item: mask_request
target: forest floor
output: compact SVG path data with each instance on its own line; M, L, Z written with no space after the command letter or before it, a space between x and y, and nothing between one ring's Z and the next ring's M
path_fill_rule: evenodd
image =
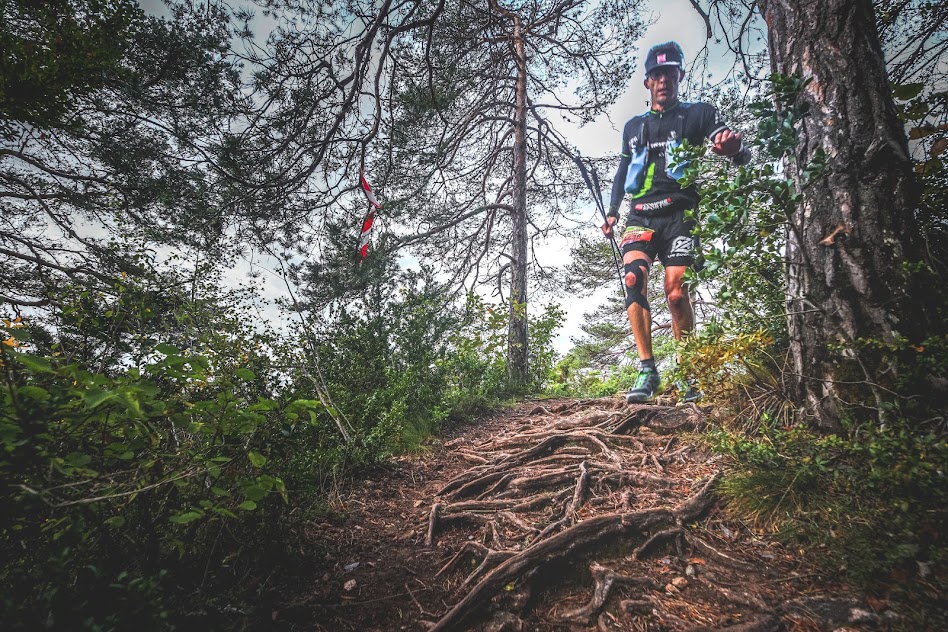
M859 595L838 578L823 574L813 562L818 552L792 549L727 513L713 487L728 463L704 448L691 432L706 423L707 408L654 405L628 406L618 398L526 402L474 423L455 427L422 455L407 457L338 498L340 513L313 523L306 539L321 556L304 574L312 579L271 611L274 628L337 631L451 630L508 631L672 631L871 630L898 627L901 615L884 600Z

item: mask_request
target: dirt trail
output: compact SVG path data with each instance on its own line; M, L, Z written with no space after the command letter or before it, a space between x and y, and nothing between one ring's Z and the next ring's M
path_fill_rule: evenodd
M312 547L326 553L314 585L272 612L275 625L284 629L377 631L470 630L492 631L599 630L682 631L859 630L885 629L898 620L895 613L848 596L831 578L819 576L798 551L788 550L728 517L720 508L713 488L725 464L683 436L705 422L698 407L627 406L616 398L527 403L457 430L427 456L401 460L394 469L343 497L346 518L312 525Z

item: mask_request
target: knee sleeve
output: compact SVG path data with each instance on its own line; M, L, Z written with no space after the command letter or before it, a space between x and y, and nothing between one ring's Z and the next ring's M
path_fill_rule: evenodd
M624 264L625 273L624 282L626 293L626 306L627 308L634 304L638 304L646 310L650 312L650 306L647 300L645 289L649 269L649 265L645 260L637 259L629 263Z

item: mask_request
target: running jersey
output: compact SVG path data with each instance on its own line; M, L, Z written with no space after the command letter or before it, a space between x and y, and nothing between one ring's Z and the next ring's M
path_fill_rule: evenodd
M703 103L679 103L659 113L653 110L628 120L623 130L622 147L619 169L613 182L610 211L616 215L626 193L631 194L633 211L645 214L659 213L696 207L699 197L694 184L683 189L679 183L688 164L682 161L672 165L671 151L686 139L691 146L699 146L723 130L729 129L714 106ZM746 164L750 158L749 152L743 149L733 159L736 164Z

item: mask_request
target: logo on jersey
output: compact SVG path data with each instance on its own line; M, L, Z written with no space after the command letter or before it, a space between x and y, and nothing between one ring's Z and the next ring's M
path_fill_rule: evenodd
M673 239L669 253L669 257L684 257L693 255L694 242L692 237L680 236Z
M658 210L670 206L673 198L669 197L662 200L646 203L639 203L634 205L634 209L639 212L646 212Z

